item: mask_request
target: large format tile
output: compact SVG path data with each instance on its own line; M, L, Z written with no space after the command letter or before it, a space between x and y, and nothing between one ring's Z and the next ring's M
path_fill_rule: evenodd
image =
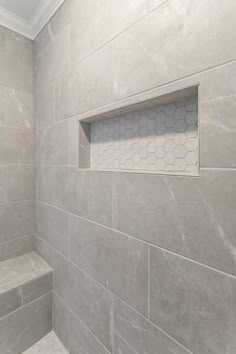
M72 261L91 275L109 289L115 293L143 314L147 314L148 274L147 275L148 258L147 245L119 233L103 227L75 216L71 216L70 221L70 257Z
M78 116L69 119L69 134L70 138L69 147L69 165L76 165L77 168L79 165L79 137L78 120Z
M235 171L217 170L202 170L200 179L189 179L167 178L166 181L169 190L173 197L173 206L177 217L181 226L183 237L183 244L185 247L184 255L229 273L236 275L236 268L235 249L236 245L235 234L235 221L234 212L236 200Z
M55 88L54 83L53 83L46 87L41 89L35 96L35 123L37 127L41 127L52 123L55 121Z
M23 236L30 235L34 233L34 216L33 201L22 201L22 202L3 204L5 205L0 205L0 242L2 242L15 239Z
M163 176L138 175L132 174L118 173L114 176L113 207L113 225L117 230L155 244L168 248L174 249L181 253L183 247L181 240L181 231L172 206L173 203Z
M6 190L7 186L6 181L6 167L0 167L0 204L6 202Z
M29 304L23 307L16 311L12 314L7 316L0 321L0 352L3 354L20 354L31 346L40 339L51 331L52 324L51 323L51 294L49 293Z
M66 348L70 347L69 346L69 309L64 302L60 299L58 295L54 292L53 295L53 305L52 312L53 324L53 328L56 334L65 347Z
M30 302L36 299L52 290L52 274L53 273L49 272L45 275L40 276L40 274L35 272L30 274L25 273L16 275L17 272L13 275L17 278L17 276L22 278L21 279L14 279L11 284L10 282L4 286L0 288L0 318L1 318L9 314ZM6 292L2 291L5 287ZM8 270L6 267L6 273ZM13 269L8 269L11 271ZM19 285L22 283L24 285Z
M74 10L71 19L71 60L72 64L82 60L90 55L107 42L111 40L130 26L148 13L148 0L130 0L128 3L123 1L115 0L104 0L100 3L94 4L94 1L89 0L85 3L81 1L71 2ZM79 11L83 5L83 12Z
M114 314L114 322L115 344L115 353L134 354L145 354L143 353L152 354L160 353L171 354L186 354L190 352L184 348L169 337L150 322L143 317L124 303L117 299L115 299Z
M149 4L150 8L151 11L162 5L162 4L166 2L166 0L153 0L149 0ZM167 0L168 1L170 0Z
M34 249L40 256L42 258L53 268L54 268L54 254L55 249L43 240L41 239L36 235L34 235L33 240L33 245Z
M33 45L32 41L14 32L3 27L0 27L0 50L1 54L0 59L0 85L2 85L14 89L24 91L29 93L33 93Z
M84 354L106 354L110 353L106 348L102 346L102 345L88 330L81 322L81 321L71 313L70 318L70 354L78 354L76 353Z
M60 114L61 118L67 118L75 115L109 103L112 101L112 63L111 59L112 51L112 46L109 44L91 56L81 63L75 66L71 72L63 76L61 80L61 92L59 104Z
M194 0L185 0L180 2L177 0L166 1L163 5L135 24L115 40L113 42L113 81L114 97L120 99L182 78L235 59L236 47L231 43L235 43L234 18L236 11L235 1L231 0L226 4L222 2L216 7L214 0L206 2ZM215 33L215 36L205 35L207 33ZM198 29L201 21L201 31ZM201 46L196 46L196 43L201 43Z
M7 251L6 248L6 242L2 242L4 243L0 243L0 262L4 261L6 258Z
M57 206L73 213L87 218L104 225L108 226L112 226L112 175L108 173L104 173L97 171L91 171L79 170L74 167L56 167L55 180L55 202Z
M39 277L33 281L30 282L22 286L21 295L22 301L22 305L24 305L51 291L52 289L53 281L52 276L52 272L48 272L48 273Z
M201 155L202 167L235 168L236 166L236 124L235 120L236 112L236 95L232 95L230 96L222 97L212 100L202 102L201 107L201 122L202 126L201 131L201 150L200 148Z
M12 128L0 127L0 164L20 164L18 163L26 164L33 163L33 134L31 129L25 128Z
M114 354L136 354L136 351L132 349L128 343L122 338L119 335L115 334L114 335Z
M30 252L34 250L33 237L33 235L29 235L31 236L27 236L15 239L7 242L7 258L11 258L19 256Z
M71 309L89 329L103 344L108 350L111 350L112 344L111 334L112 328L112 296L108 291L89 276L85 274L63 257L57 254L55 264L55 290Z
M123 232L194 259L232 274L236 274L235 251L235 220L234 216L235 194L235 171L203 170L200 178L165 176L143 176L122 174L114 176L115 201L113 201L114 227Z
M69 217L68 213L62 211L48 205L39 202L36 205L36 222L37 234L50 245L52 246L64 255L68 255L68 250L69 246L68 242L69 236Z
M222 98L233 95L236 95L236 84L235 80L236 70L236 64L235 60L231 62L223 65L217 66L209 70L203 72L196 76L200 76L200 85L199 90L200 98L201 102L214 100Z
M0 87L0 126L5 126L6 124L6 89L4 87Z
M35 88L36 92L40 91L44 87L48 86L54 80L58 77L64 74L69 68L69 26L67 26L56 36L54 37L49 46L43 47L41 51L36 50L34 59L35 69Z
M34 168L32 164L32 166L28 166L24 165L26 166L8 166L7 169L7 195L8 201L11 201L30 200L34 198Z
M37 163L58 164L67 164L69 159L69 126L68 122L64 121L42 127L37 130L36 135L36 145L35 158Z
M199 354L206 353L217 354L226 352L230 354L235 353L236 347L235 333L236 329L236 309L235 304L236 284L235 279L214 271L192 262L164 251L151 247L150 254L150 319L170 335L189 349L194 353Z
M45 202L49 204L53 204L54 200L54 166L46 165L36 165L35 168L35 187L36 199Z
M33 129L34 123L33 125L34 114L33 99L33 95L23 92L12 89L13 90L8 90L7 95L7 100L6 107L7 113L6 118L7 116L7 126L12 127L20 127L29 128Z
M19 308L21 305L21 297L19 288L16 288L2 294L0 294L0 319L5 316Z

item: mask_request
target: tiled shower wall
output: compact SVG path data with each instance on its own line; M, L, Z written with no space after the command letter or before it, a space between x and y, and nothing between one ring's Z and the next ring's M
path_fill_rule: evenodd
M33 205L34 193L33 141L33 45L31 41L7 29L0 27L0 261L13 257L32 249L33 245L34 221Z
M36 209L37 231L36 243L38 250L55 268L54 326L57 333L71 353L156 354L184 353L205 354L234 354L236 350L236 306L235 302L236 282L236 239L235 235L236 175L236 104L236 62L235 1L195 0L132 0L128 1L108 0L99 1L66 0L63 6L35 41L36 165ZM121 105L126 99L135 100L136 95L144 95L147 99L154 95L161 95L195 85L199 86L200 177L155 176L129 173L78 170L78 120L83 113L106 109L115 102Z

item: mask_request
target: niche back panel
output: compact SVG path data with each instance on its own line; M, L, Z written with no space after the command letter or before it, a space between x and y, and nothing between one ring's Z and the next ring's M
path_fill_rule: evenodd
M177 174L190 175L199 175L199 143L198 120L198 96L195 94L194 96L182 98L166 104L153 104L144 108L137 109L122 113L117 112L115 116L97 120L86 123L81 122L80 131L80 155L81 160L80 167L96 170L131 171L140 172Z

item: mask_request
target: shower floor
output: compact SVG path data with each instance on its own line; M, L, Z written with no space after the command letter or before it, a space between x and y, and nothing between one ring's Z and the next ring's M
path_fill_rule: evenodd
M39 341L26 351L22 354L68 354L68 353L57 337L53 331Z

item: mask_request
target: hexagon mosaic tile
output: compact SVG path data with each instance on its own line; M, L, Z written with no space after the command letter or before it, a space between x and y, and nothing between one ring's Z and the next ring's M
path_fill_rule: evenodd
M115 117L106 119L91 123L90 130L90 168L95 169L128 170L134 170L156 172L172 172L195 175L199 173L199 153L198 130L198 101L197 97L193 97L186 100L133 112Z

